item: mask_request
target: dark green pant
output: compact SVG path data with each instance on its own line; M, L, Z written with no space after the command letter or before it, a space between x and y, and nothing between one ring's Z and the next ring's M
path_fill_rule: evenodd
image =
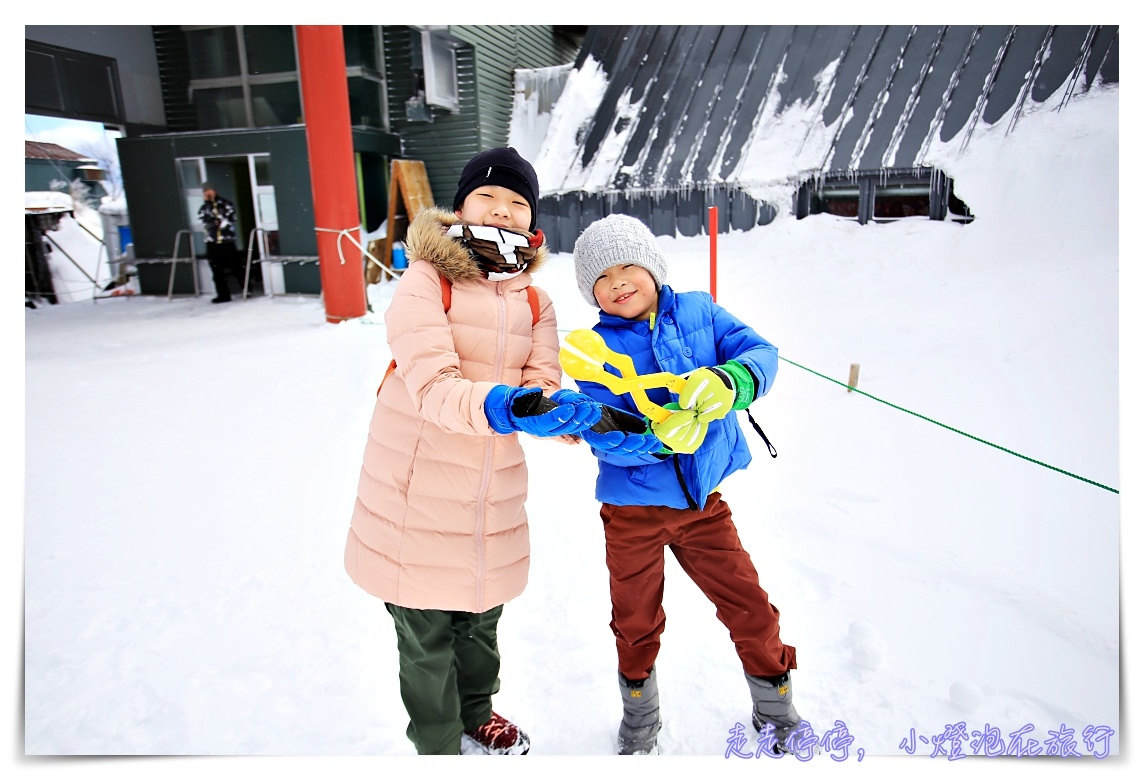
M394 619L398 641L400 693L410 719L406 734L420 754L459 754L461 732L479 727L491 717L491 698L499 689L500 659L495 631L504 606L498 606L483 613L410 609L386 603L386 608Z

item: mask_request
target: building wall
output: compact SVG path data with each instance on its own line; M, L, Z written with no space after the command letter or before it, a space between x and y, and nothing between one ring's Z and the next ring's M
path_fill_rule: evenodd
M402 137L404 158L424 160L434 198L438 204L449 205L463 166L475 153L507 143L513 101L515 69L547 67L572 62L576 55L576 48L548 26L463 25L450 27L449 34L465 44L457 52L459 110L454 112L434 107L428 108L433 121L420 121L406 117L405 102L416 95L417 87L415 71L419 70L419 29L393 26L383 29L392 130Z
M217 158L230 156L269 153L278 214L280 255L317 255L317 248L305 126L291 126L258 130L172 134L118 140L124 186L130 194L128 204L137 258L168 258L172 256L176 231L193 227L187 221L176 159L191 157ZM397 151L395 139L379 132L355 130L353 134L355 151L381 156L394 155ZM248 227L240 226L240 245L244 246Z
M46 192L54 190L53 183L64 181L69 183L85 177L76 169L85 163L81 161L34 159L25 158L25 192ZM108 193L100 181L86 181L87 193L86 201L94 207L99 205L100 199ZM71 193L70 188L61 191Z
M62 181L69 182L82 177L75 169L82 163L75 161L40 159L31 159L25 158L25 192L44 192L51 191L53 182Z
M439 205L448 205L461 169L466 161L480 148L480 133L475 86L475 57L472 47L463 47L457 52L458 84L460 108L456 113L436 107L427 107L431 121L426 122L407 116L406 103L417 95L419 83L417 77L421 69L419 31L410 27L386 26L383 31L391 130L402 138L402 157L424 161L434 199Z
M514 95L514 70L518 68L538 68L571 62L575 55L559 45L559 40L550 26L537 25L519 26L477 25L459 25L450 28L451 35L474 46L476 69L474 85L481 147L474 151L506 145Z
M119 75L125 115L127 123L160 127L165 126L165 122L157 59L150 25L100 25L96 26L64 25L29 25L24 27L26 39L42 43L94 54L115 59Z

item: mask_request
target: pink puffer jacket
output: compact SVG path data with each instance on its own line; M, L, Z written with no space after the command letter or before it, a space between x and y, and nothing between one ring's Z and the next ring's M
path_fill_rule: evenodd
M524 273L508 281L492 282L485 278L463 246L442 234L456 219L451 213L434 209L419 213L405 237L410 265L398 282L385 317L388 341L398 369L381 385L371 422L345 553L345 568L357 585L387 602L410 608L483 612L518 596L526 585L529 561L529 536L524 505L527 493L527 471L518 434L500 435L489 428L482 402L494 384L542 387L548 394L560 387L556 317L550 298L537 287L541 315L535 327L526 289L534 272L548 257L543 245ZM440 274L453 281L449 313L443 308Z

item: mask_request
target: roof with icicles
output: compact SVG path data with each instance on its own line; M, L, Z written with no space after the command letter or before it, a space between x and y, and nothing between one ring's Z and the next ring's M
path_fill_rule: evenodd
M1094 84L1118 82L1118 26L774 26L590 26L569 80L591 69L603 74L604 92L593 112L576 128L576 153L568 170L552 171L546 179L552 192L696 188L724 183L744 183L745 163L751 155L792 156L798 174L909 168L924 165L931 145L953 139L965 149L975 128L1005 120L1011 130L1025 110L1051 99L1055 109ZM768 149L768 131L801 122L797 149Z

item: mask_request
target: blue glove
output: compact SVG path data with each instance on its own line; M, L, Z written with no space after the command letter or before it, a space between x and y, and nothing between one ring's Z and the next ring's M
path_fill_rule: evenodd
M579 433L599 421L601 414L600 404L584 396L586 401L572 400L565 403L559 403L544 397L541 388L525 388L496 385L486 397L483 407L489 424L496 432L504 434L519 432L545 437Z
M663 445L656 436L649 434L626 433L622 430L612 430L605 433L600 433L592 429L584 430L580 435L590 446L599 451L621 455L639 456L654 453L660 451Z
M589 396L567 389L561 389L552 395L551 400L558 403L592 403L600 407L602 413L599 421L579 434L588 444L599 451L625 455L641 455L659 451L663 444L653 435L648 432L646 419L622 410L597 402Z
M551 400L557 404L574 404L576 405L585 404L598 408L602 405L587 395L567 388L560 388L551 395Z

